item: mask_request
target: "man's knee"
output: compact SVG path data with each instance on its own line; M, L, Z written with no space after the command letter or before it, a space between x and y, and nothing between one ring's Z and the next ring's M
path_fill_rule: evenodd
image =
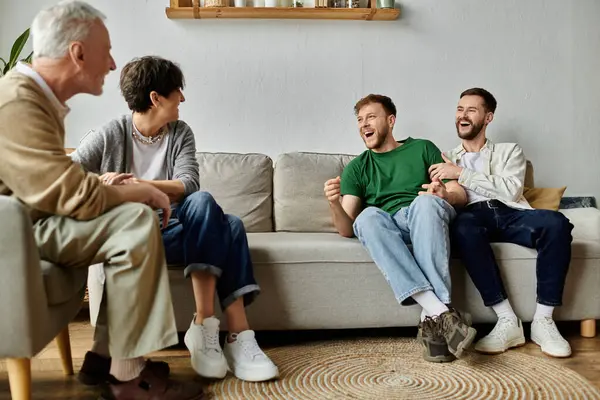
M120 205L113 209L113 210L119 217L142 224L155 224L158 220L156 213L152 208L144 204L140 203L128 202L130 203L124 203Z
M544 230L551 236L570 236L574 226L566 216L560 212L547 210L538 210L536 212Z
M358 215L353 224L354 232L358 235L359 232L375 228L380 224L383 218L387 217L387 213L384 211L376 207L367 207Z
M153 252L157 250L153 248L148 249L148 242L151 238L160 239L162 244L159 220L156 212L149 206L139 203L124 203L113 210L116 214L111 224L108 232L110 236L116 235L118 239L114 241L114 245L123 247L129 251L136 251L136 249L146 252L148 251Z
M442 199L434 195L426 194L424 195L420 195L415 198L411 204L411 208L415 209L439 209L444 207L445 200Z
M441 218L447 223L456 216L456 212L453 206L446 201L434 195L424 194L426 195L420 195L415 198L411 204L410 209L410 213L415 215L429 218L434 217Z

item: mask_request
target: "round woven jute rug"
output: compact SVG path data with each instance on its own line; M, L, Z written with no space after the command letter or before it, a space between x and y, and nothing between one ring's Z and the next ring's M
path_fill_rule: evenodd
M431 400L450 399L454 400L509 399L600 399L600 391L580 375L547 358L530 356L513 351L494 356L486 356L471 352L464 357L451 363L437 364L424 361L422 357L422 348L414 339L404 338L384 339L348 340L286 346L265 351L280 368L280 379L265 383L251 383L235 379L231 374L224 380L213 383L209 389L214 399L296 399L300 400L349 399L406 399Z

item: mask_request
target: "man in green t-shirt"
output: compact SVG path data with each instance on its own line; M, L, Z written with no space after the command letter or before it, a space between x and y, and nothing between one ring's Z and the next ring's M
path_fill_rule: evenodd
M371 94L358 102L355 107L359 130L367 150L350 162L344 170L342 176L326 181L324 190L329 202L335 227L343 237L357 236L390 285L398 302L404 305L419 303L423 309L419 326L419 336L425 348L424 357L427 361L446 362L460 356L473 340L476 332L458 311L448 307L450 303L450 283L449 262L450 256L449 223L457 215L454 207L466 204L466 191L455 181L429 180L428 168L443 161L440 150L428 140L408 138L403 141L396 141L392 133L396 118L396 107L389 97ZM409 248L412 243L412 254Z

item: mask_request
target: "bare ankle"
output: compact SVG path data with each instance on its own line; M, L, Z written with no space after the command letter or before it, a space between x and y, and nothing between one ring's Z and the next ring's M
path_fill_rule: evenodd
M227 336L227 341L228 343L232 343L236 341L237 339L238 333L230 332Z

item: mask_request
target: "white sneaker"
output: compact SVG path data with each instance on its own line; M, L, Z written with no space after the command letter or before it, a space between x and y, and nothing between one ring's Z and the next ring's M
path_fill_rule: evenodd
M486 336L477 342L475 346L475 350L481 353L490 354L497 354L502 353L511 348L524 345L526 341L525 338L522 324L519 319L512 318L500 317L492 331Z
M193 368L200 376L211 379L221 379L226 376L228 369L227 363L219 343L219 320L214 317L206 318L201 326L194 323L195 317L185 335L184 340L185 344L191 355L191 363Z
M569 357L571 354L571 348L568 342L560 334L553 319L548 317L534 319L531 325L531 338L533 342L540 346L543 353L553 357Z
M238 334L235 341L230 343L226 341L224 348L225 355L236 377L242 380L255 382L271 380L279 376L278 368L260 348L255 339L255 333L251 329Z

